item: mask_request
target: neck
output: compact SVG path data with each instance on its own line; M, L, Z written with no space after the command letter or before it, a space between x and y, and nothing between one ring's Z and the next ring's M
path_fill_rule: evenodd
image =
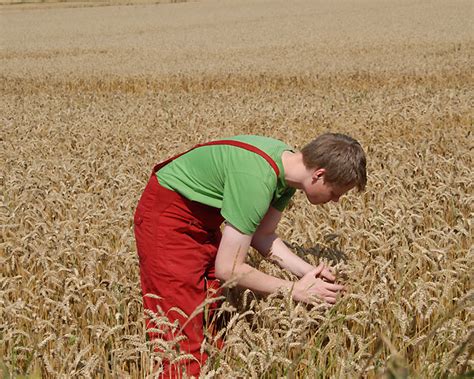
M307 177L308 173L308 169L304 165L302 153L300 152L293 153L289 151L285 151L282 155L282 163L284 168L285 176L285 181L289 186L297 189L301 189L303 184L303 180Z

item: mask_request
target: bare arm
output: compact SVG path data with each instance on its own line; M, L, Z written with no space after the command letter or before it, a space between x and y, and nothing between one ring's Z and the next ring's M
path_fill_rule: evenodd
M266 294L274 293L280 289L293 289L293 299L310 303L312 297L316 296L331 304L335 303L337 295L343 287L336 284L328 283L317 277L324 268L322 265L309 271L302 279L295 283L268 275L256 269L245 263L245 259L252 240L252 235L247 235L243 234L231 225L227 224L224 228L222 239L218 251L215 265L217 278L226 281L231 279L235 279L238 285L242 287L248 288L254 291Z
M275 232L277 226L281 218L282 213L274 208L270 207L268 211L252 239L251 246L258 250L262 255L274 261L283 268L288 270L297 276L302 277L310 271L314 269L314 266L305 261L292 252L286 245L277 235ZM336 280L328 268L325 268L322 273L322 277L331 282Z

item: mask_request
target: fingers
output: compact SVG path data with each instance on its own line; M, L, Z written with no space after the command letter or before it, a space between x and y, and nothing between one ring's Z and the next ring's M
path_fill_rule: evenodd
M335 275L331 272L329 268L325 268L321 273L320 276L326 280L330 282L334 282L336 279Z
M342 295L342 292L340 291L335 291L327 290L327 291L324 295L325 300L331 303L335 303L338 298Z
M322 269L322 268L318 266L305 274L299 281L299 282L305 290L315 285L316 283L317 278L320 273Z
M342 285L337 284L333 283L329 283L325 282L325 289L327 289L329 291L335 292L339 292L343 290L344 290L344 286Z
M333 270L331 267L327 266L323 263L320 263L317 267L313 268L314 269L310 271L305 275L311 275L315 277L320 277L326 280L326 281L333 282L336 280Z
M310 303L317 303L321 304L321 301L323 301L322 305L323 304L324 304L328 306L333 306L337 301L337 297L329 296L324 296L318 295L320 296L313 295L305 302Z
M320 276L322 272L325 268L324 264L320 263L322 264L320 264L312 270L305 274L305 276L316 277Z
M323 299L325 302L330 304L333 305L336 303L337 299L334 297L327 297Z
M317 283L313 284L315 285L308 289L312 296L318 297L324 301L329 304L335 304L338 298L341 294L344 289L344 286L336 284L326 282L321 279L317 279Z
M329 282L334 282L336 279L332 268L321 263L318 267L319 269L322 265L323 267L319 275L320 277Z

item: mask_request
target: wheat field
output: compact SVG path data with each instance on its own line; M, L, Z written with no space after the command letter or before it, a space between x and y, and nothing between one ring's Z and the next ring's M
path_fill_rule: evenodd
M350 291L331 310L294 303L285 293L264 297L230 286L219 314L228 322L219 333L226 340L222 350L216 349L212 335L203 346L211 355L201 374L206 378L448 378L472 376L474 367L473 270L472 226L473 218L473 76L472 3L468 1L343 0L259 1L236 0L99 6L54 4L1 5L0 95L1 193L0 363L5 377L145 378L153 364L165 358L179 361L183 356L169 348L158 354L146 339L133 227L133 212L154 163L197 143L238 134L260 134L281 139L298 149L325 130L346 133L360 140L368 156L368 185L364 194L350 193L338 203L314 207L298 192L279 225L279 233L298 254L314 264L323 261L336 267L340 279ZM251 251L249 261L264 272L287 278L296 278Z

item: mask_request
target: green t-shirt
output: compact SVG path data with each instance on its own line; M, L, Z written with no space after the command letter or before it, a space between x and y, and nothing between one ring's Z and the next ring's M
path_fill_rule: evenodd
M217 208L221 208L221 214L227 221L244 234L250 234L254 233L268 209L270 205L280 211L284 209L296 190L288 186L284 178L285 174L281 158L283 152L288 150L293 151L291 147L278 140L267 137L244 135L225 139L240 141L255 146L270 156L278 166L280 173L277 179L275 171L263 157L254 152L242 148L229 145L218 145L204 146L194 149L169 163L157 172L157 177L161 185L179 193L188 199Z

